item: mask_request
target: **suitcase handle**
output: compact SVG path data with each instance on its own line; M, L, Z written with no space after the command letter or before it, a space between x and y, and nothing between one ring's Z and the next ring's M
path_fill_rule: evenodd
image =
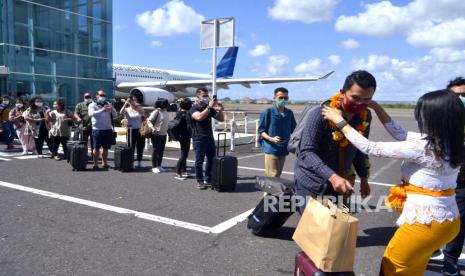
M224 136L223 151L223 156L227 155L226 154L226 142L227 134L224 132L220 133L218 133L218 137L217 142L218 143L217 150L217 156L219 156L220 144L220 136Z

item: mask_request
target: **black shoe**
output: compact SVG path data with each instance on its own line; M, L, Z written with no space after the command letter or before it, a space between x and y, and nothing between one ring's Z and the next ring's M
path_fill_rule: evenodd
M93 168L93 170L99 170L99 166L98 165L94 165Z
M109 170L110 166L108 165L104 165L103 168L105 170Z
M198 181L197 188L201 190L203 190L207 189L207 187L202 181Z
M459 276L460 274L459 268L457 263L453 263L445 259L441 273L445 276Z

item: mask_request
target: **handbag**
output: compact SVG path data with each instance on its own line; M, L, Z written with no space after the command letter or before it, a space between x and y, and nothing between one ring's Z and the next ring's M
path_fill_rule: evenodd
M356 244L358 228L358 219L350 215L347 210L340 209L327 199L321 203L317 199L310 198L295 231L293 235L293 239L297 244L315 264L321 270L327 272L346 272L353 271Z
M151 138L153 134L151 129L148 124L147 120L143 121L140 130L139 128L139 133L140 133L142 138Z
M151 129L148 124L148 119L146 119L142 124L141 129L140 127L139 131L142 137L147 138L151 138L153 135L153 133ZM152 124L155 124L160 114L158 110L156 110L157 113Z

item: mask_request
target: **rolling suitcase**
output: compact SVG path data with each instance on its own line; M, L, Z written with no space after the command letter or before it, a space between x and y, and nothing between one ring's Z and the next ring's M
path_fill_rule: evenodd
M72 148L78 145L82 145L86 147L87 149L87 143L83 141L68 141L66 145L67 151L66 158L68 163L72 162L71 161L71 154Z
M318 269L313 262L304 252L301 252L296 255L295 262L295 267L294 276L354 276L356 275L352 272L324 272Z
M133 170L134 168L134 151L131 146L132 138L132 129L128 127L127 132L127 144L125 145L117 145L115 148L114 155L114 159L115 169L120 171L123 172L128 172Z
M70 160L70 165L72 166L73 170L81 171L86 169L86 167L88 159L87 150L88 152L87 145L83 143L77 143L79 144L74 144L69 151L68 155Z
M248 218L247 227L255 235L262 235L271 230L274 230L280 228L294 212L291 207L291 194L273 195L268 194L263 197ZM280 210L279 207L285 205L288 210Z
M218 140L217 155L214 157L212 165L212 189L221 192L230 191L234 191L236 186L237 178L238 161L236 157L226 155L226 133L218 133ZM224 135L223 156L219 156L220 142L220 136Z

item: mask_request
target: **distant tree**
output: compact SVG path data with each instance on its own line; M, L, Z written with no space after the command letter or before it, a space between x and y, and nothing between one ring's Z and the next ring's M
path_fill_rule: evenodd
M226 97L221 100L225 102L229 102L232 100L228 97Z

